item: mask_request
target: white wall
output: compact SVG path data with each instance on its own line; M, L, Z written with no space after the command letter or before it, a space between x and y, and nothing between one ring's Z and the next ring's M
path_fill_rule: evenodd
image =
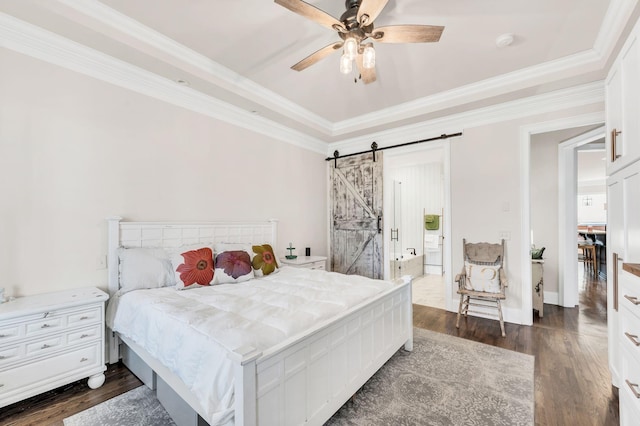
M530 174L531 216L531 226L533 242L537 248L545 247L543 273L545 293L551 293L553 297L547 296L546 304L558 299L559 283L559 221L558 214L559 208L558 165L558 145L563 142L592 129L594 125L538 134L531 136Z
M326 163L323 156L93 79L4 49L0 49L0 246L1 287L5 287L7 295L24 295L90 285L106 288L106 270L96 266L107 250L105 217L120 215L129 220L172 221L280 219L277 252L283 253L289 241L300 249L311 246L313 254L326 254Z
M423 213L426 209L426 214L441 214L443 207L443 169L441 160L442 154L434 152L434 156L438 158L438 162L420 163L403 165L397 166L389 172L388 177L394 180L402 182L401 213L402 253L408 253L407 248L411 247L416 249L417 254L428 254L425 258L429 264L441 264L442 260L439 253L425 252L423 241ZM431 233L441 234L442 228L438 231L427 231ZM390 162L385 163L389 166Z
M504 304L508 321L520 322L523 297L531 298L531 295L522 295L522 285L523 267L520 254L524 236L522 226L523 207L521 203L520 168L521 148L519 141L521 128L539 123L601 111L605 108L602 102L581 107L573 108L546 114L533 114L528 117L465 129L463 137L451 141L451 183L453 272L459 271L463 264L461 242L463 237L472 242L484 241L495 242L499 241L501 232L509 232L511 237L506 243L506 258L509 283L506 300ZM555 209L551 214L558 214Z

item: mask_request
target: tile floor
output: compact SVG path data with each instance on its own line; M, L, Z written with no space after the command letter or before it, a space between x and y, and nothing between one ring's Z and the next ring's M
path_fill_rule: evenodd
M425 306L433 307L442 309L446 309L445 296L445 285L444 276L437 274L430 274L414 279L412 286L412 295L413 303Z

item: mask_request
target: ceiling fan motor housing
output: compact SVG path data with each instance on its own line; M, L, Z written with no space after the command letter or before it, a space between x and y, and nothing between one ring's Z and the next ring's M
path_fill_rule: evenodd
M353 37L360 41L367 38L367 34L370 34L373 29L373 23L362 27L358 21L357 16L361 1L359 0L346 0L345 3L346 11L341 15L340 20L348 31L346 32L339 32L340 37L344 40L348 37Z

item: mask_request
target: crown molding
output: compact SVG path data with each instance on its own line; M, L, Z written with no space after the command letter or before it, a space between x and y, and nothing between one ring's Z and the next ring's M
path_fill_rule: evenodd
M600 61L600 56L594 49L590 50L487 79L474 83L381 110L359 116L355 118L335 123L333 132L338 135L360 130L376 125L386 124L408 118L471 102L525 88L538 84L554 81L560 76L565 77L569 75L584 72L586 67L598 65Z
M199 76L219 87L226 89L244 98L257 103L297 121L304 125L329 135L333 126L331 122L291 101L218 63L139 22L98 1L76 0L50 0L46 7L64 13L64 7L71 8L76 12L100 23L104 27L116 31L116 35L120 38L124 37L130 41L135 41L135 46L147 45L145 53L165 61L169 58L173 59L171 65L184 68L185 64L198 70Z
M588 71L602 68L639 0L611 0L593 48L586 51L491 78L464 86L345 120L333 123L289 100L244 77L129 17L97 1L77 0L51 0L49 4L68 7L83 15L99 22L124 36L149 46L153 51L145 53L153 55L168 56L178 61L173 65L187 64L203 73L209 82L291 118L330 137L336 137L375 126L389 124L435 111L499 95Z
M594 48L601 56L604 63L608 59L616 45L627 23L631 17L635 8L639 4L638 0L611 0L599 32L594 44Z
M325 154L327 146L325 142L293 129L197 91L180 85L170 80L75 42L6 14L0 12L0 46L37 59L45 61L117 86L193 111L318 153Z
M368 148L372 141L376 141L381 147L451 132L458 132L465 128L471 128L530 116L558 111L570 108L599 103L604 103L604 81L599 81L592 83L586 84L504 103L406 126L390 129L329 144L326 154L331 157L334 150L349 152L356 152ZM604 122L604 112L594 113L592 119L594 123Z

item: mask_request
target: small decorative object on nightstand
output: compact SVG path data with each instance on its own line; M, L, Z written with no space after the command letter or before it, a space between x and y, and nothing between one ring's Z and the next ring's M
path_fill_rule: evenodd
M293 255L293 251L296 248L292 247L292 243L290 243L288 248L285 250L289 250L289 254L285 256L286 258L287 259L292 260L297 258L297 255Z
M281 262L287 265L299 268L315 269L320 270L325 270L327 257L321 256L298 256L294 259L289 259L281 260Z
M83 378L88 378L88 386L93 389L100 387L104 383L105 359L104 333L105 327L105 301L109 298L106 293L94 287L91 287L16 298L0 305L0 408Z

